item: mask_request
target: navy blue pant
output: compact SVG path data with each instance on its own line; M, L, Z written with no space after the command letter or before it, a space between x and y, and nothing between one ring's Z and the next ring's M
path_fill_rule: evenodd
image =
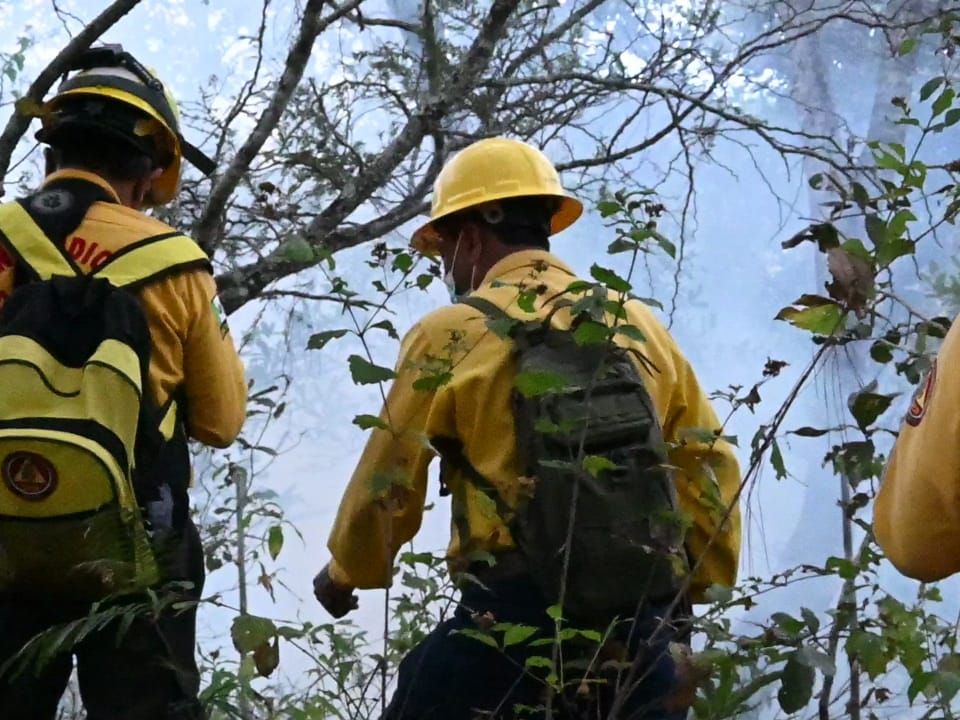
M405 657L399 667L396 692L382 720L482 720L545 717L542 709L546 700L543 670L524 671L528 657L551 656L552 645L531 647L525 642L500 650L456 631L478 628L475 614L489 613L496 622L534 626L540 630L532 639L555 636L555 623L545 613L546 605L531 580L524 579L487 585L489 592L475 586L464 591L461 602L450 619L445 620ZM630 686L635 687L615 720L681 720L686 713L667 713L661 702L674 686L674 664L666 648L676 637L676 630L664 626L654 636L654 629L661 625L656 608L651 608L638 620L633 633L626 624L617 631L624 642L630 641L629 659L639 658L638 670ZM555 717L567 719L608 718L619 681L626 684L625 670L619 676L613 671L600 679L606 681L586 686L578 695L576 685L565 696L553 698ZM565 660L577 655L573 645L563 643ZM597 646L591 643L584 651L587 665ZM503 634L493 631L494 638Z
M54 656L37 675L27 672L16 678L0 678L0 719L5 720L55 720L60 699L66 689L76 656L80 693L89 720L201 720L204 715L197 698L200 678L195 659L195 609L177 613L171 610L156 617L137 617L119 640L116 622L90 635L70 651ZM37 598L31 599L0 597L0 665L16 654L28 640L51 627L86 616L90 606L65 606ZM203 550L196 527L189 521L183 534L172 544L165 575L169 580L187 580L194 584L187 597L199 599L204 579Z

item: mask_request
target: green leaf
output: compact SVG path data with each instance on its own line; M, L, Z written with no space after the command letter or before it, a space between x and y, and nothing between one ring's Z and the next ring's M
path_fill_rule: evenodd
M788 476L783 457L778 444L775 439L771 446L771 462L775 471L777 479L780 480L787 478Z
M862 184L854 181L851 185L851 189L854 200L862 211L868 205L870 200L868 192Z
M614 201L605 200L597 203L597 209L601 216L601 217L606 218L616 214L620 211L621 205Z
M550 371L528 371L519 374L515 377L514 384L518 391L526 398L535 397L567 388L569 384L567 377L561 374Z
M269 528L267 542L269 554L273 560L276 560L282 549L284 542L284 537L282 527L279 525L275 525Z
M914 253L915 245L914 241L906 240L901 237L894 237L877 251L877 261L880 267L885 267L891 264L895 260L900 257Z
M277 634L277 629L273 622L269 619L252 615L239 615L234 619L231 629L231 636L234 645L238 652L245 653L252 652L262 644L267 642Z
M663 304L659 301L653 298L643 297L639 297L635 296L632 298L639 301L649 306L654 307L658 309L663 310L664 308Z
M713 584L705 591L704 595L705 599L712 603L719 604L729 603L733 597L733 589L727 586L717 584Z
M513 625L506 630L503 639L503 647L505 648L522 643L538 632L538 627L522 625Z
M943 83L945 79L943 76L938 76L927 81L921 88L919 96L921 101L926 101Z
M581 346L604 343L608 341L610 337L611 329L605 324L593 321L586 321L578 324L574 332L574 339L577 344Z
M826 429L819 429L807 426L805 426L792 431L790 433L803 437L818 437L826 434L830 431Z
M947 110L951 107L956 96L955 92L952 87L947 87L935 101L932 106L932 117L936 117Z
M463 628L465 629L455 630L450 634L462 635L472 639L478 641L495 649L499 649L499 646L495 638L493 638L490 634L471 628Z
M562 609L560 605L551 605L546 609L546 613L549 617L555 621L558 621L562 619Z
M489 330L499 337L504 339L509 338L513 330L520 322L512 318L486 318L486 325Z
M784 320L797 327L819 335L831 335L839 329L843 315L841 307L835 303L830 303L801 309L793 307L784 308L777 314L776 319Z
M391 380L396 377L394 371L388 368L375 365L358 355L351 355L348 359L351 376L355 384L374 384Z
M908 701L911 703L917 698L917 696L925 691L935 679L936 673L927 671L923 671L912 675L910 687L908 687L907 694Z
M263 643L253 650L253 656L254 664L258 674L262 677L268 677L276 670L280 663L279 642L276 636L272 640Z
M316 258L316 254L312 246L303 238L299 236L293 236L284 242L278 250L280 255L285 259L293 263L306 264L311 262Z
M453 376L451 372L445 371L422 376L413 382L412 386L414 390L424 392L432 392L449 383Z
M615 292L620 292L624 293L629 292L632 287L630 283L611 270L594 264L590 271L593 278Z
M392 339L399 339L399 336L394 326L390 320L382 320L370 326L372 330L374 328L384 330Z
M858 571L857 565L848 559L832 556L825 562L825 570L835 573L844 580L850 580L856 578Z
M525 668L529 669L532 668L543 668L552 670L553 666L553 662L550 658L541 656L531 656L526 659L525 664Z
M775 622L778 627L784 634L792 639L798 638L807 626L804 622L784 612L776 612L771 615L771 619Z
M902 236L906 231L908 223L913 222L917 220L916 216L909 210L904 209L898 211L889 222L888 228L890 236Z
M291 627L289 626L282 626L278 628L278 635L286 640L293 640L305 637L307 633L305 629Z
M646 342L647 339L643 332L637 327L633 325L619 325L615 328L617 334L623 335L631 340L642 343Z
M519 294L516 301L519 308L528 313L533 313L536 311L535 304L537 293L536 289L528 289Z
M362 414L354 417L352 422L363 430L367 430L372 428L387 429L387 423L377 416L368 414Z
M871 253L863 244L859 239L849 239L842 244L841 247L845 252L849 254L871 263L874 261Z
M406 273L413 267L414 259L412 255L406 252L402 252L396 256L393 261L393 269L402 273Z
M778 701L783 711L787 713L795 713L806 707L812 696L815 677L815 672L813 668L801 662L796 653L792 653L788 658L781 673L781 686L778 692Z
M607 249L607 254L617 254L625 252L631 252L637 249L638 245L634 242L623 237L619 237L610 243Z
M673 243L660 233L655 233L654 236L658 244L671 258L676 259L676 245Z
M942 702L949 703L960 691L960 674L949 671L938 671L934 683L942 698Z
M864 630L856 629L851 632L846 645L847 656L856 657L859 661L861 666L872 680L882 675L886 672L889 661L886 653L884 640L879 636Z
M868 236L873 243L875 247L880 248L887 242L888 234L886 223L875 214L871 213L866 215L865 220L866 229Z
M812 241L816 242L821 252L825 252L840 245L839 234L836 228L830 223L819 223L812 225L780 244L785 249L789 249L797 246L806 241Z
M870 346L870 356L874 361L882 364L886 364L893 360L893 354L892 349L889 344L879 339Z
M836 674L836 666L832 659L825 653L811 646L805 646L798 651L797 655L797 659L809 667L820 670L823 675L828 676L832 676Z
M901 56L907 55L914 51L917 45L917 38L906 38L901 44L898 50L898 54Z
M313 350L317 350L321 349L332 340L345 336L349 331L345 329L323 331L312 335L307 342L307 349Z
M821 625L819 618L813 611L808 608L802 607L801 610L801 614L810 632L815 635L818 631Z
M428 288L432 283L434 279L434 275L423 273L417 276L415 283L419 289L424 290Z
M605 457L596 455L588 455L584 457L583 464L584 469L594 478L598 478L601 473L607 470L615 470L620 466Z
M864 430L871 426L889 407L897 394L878 394L871 391L863 391L852 394L848 402L849 408L859 427Z
M596 284L583 280L576 280L568 285L564 290L564 294L583 294L595 288Z
M950 127L960 122L960 108L955 108L950 110L945 114L944 121L944 127Z

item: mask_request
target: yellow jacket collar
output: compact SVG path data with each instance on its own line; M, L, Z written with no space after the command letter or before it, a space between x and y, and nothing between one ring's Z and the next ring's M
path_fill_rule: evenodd
M47 176L42 183L44 187L51 183L59 180L72 179L83 180L97 185L109 193L113 200L119 204L121 202L117 193L110 183L100 176L91 172L78 169L66 168L55 172Z
M492 266L481 283L481 287L492 283L497 280L501 280L519 270L525 270L543 264L575 277L574 271L556 256L545 250L531 249L516 252L504 257Z

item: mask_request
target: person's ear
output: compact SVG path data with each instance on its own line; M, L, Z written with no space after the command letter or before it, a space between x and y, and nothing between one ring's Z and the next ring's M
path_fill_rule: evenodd
M153 182L163 174L163 168L156 168L147 176L135 181L132 194L133 209L140 210L143 206L152 188Z
M55 151L50 147L46 147L44 150L45 174L50 175L58 169L58 164Z

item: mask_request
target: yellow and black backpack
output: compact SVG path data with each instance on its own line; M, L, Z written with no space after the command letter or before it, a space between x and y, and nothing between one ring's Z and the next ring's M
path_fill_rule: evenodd
M0 593L61 595L78 600L93 600L140 590L159 581L153 529L145 519L144 507L160 498L163 484L189 470L186 442L174 402L165 408L155 408L148 385L150 337L144 312L132 290L181 267L209 263L194 241L177 234L147 238L119 251L90 274L84 275L64 248L64 238L78 226L92 201L106 199L89 185L57 188L0 206L0 240L17 256L17 287L0 312ZM160 458L178 457L177 469L156 467Z

